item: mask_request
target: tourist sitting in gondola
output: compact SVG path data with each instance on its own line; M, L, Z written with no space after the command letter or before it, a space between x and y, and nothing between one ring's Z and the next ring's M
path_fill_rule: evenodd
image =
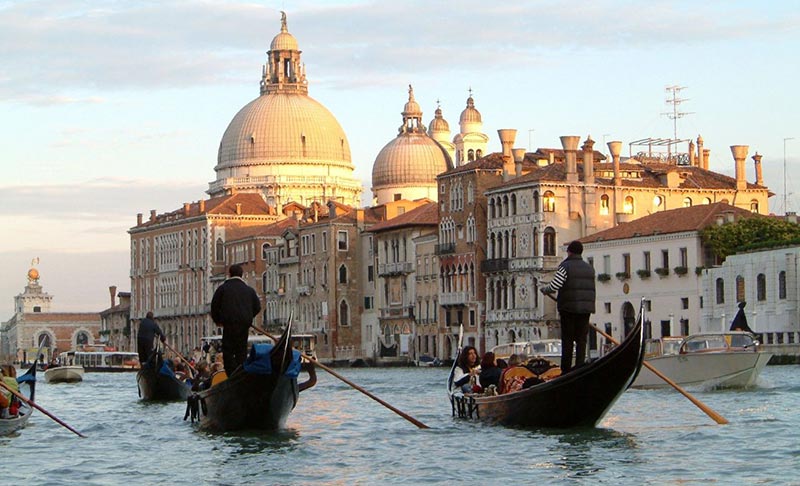
M478 377L480 373L480 365L477 351L474 346L465 346L459 356L459 359L454 371L453 382L453 390L460 390L464 393L473 393L473 387L477 384Z
M527 379L533 377L533 373L524 366L527 359L526 355L517 354L513 354L509 357L508 366L502 373L500 379L499 393L503 394L521 390L524 384Z
M8 419L17 417L19 409L19 400L13 393L4 388L0 387L0 418ZM5 364L0 367L2 371L2 380L4 385L14 391L19 392L19 386L16 377L16 369L11 365Z
M495 354L490 351L485 353L481 361L480 367L481 369L479 377L480 386L485 390L489 389L492 386L499 388L500 377L503 370L498 367L496 363Z

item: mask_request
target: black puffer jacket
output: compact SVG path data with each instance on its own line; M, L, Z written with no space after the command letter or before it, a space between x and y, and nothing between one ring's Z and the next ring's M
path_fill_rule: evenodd
M582 259L579 255L569 255L560 265L566 270L567 278L564 284L558 291L557 305L559 312L568 312L582 314L590 314L595 312L595 301L596 297L595 282L595 273L593 267Z

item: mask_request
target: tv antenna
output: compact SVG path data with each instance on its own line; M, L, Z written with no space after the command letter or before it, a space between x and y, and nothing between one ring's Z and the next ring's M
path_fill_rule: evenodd
M682 86L674 85L665 87L666 92L669 93L666 103L672 105L672 111L663 113L661 114L666 116L673 121L673 139L677 139L677 120L687 115L693 114L695 112L685 112L679 111L679 105L689 99L679 97L680 91L688 87Z

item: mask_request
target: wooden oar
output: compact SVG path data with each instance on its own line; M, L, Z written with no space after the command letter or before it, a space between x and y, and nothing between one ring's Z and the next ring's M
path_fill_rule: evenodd
M301 353L302 358L327 372L350 386L356 390L364 394L405 419L421 429L428 429L429 427L420 421L384 401L368 391L352 382L331 369L314 358L303 353ZM256 331L270 338L277 343L277 339L265 331L251 325Z
M193 379L197 371L189 361L180 353L171 346L165 341L163 341L163 344L170 350L180 359L184 362L186 363L189 368L193 373L191 373Z
M0 387L4 388L10 392L18 398L27 404L37 409L62 426L66 428L77 435L82 438L86 438L86 436L82 434L61 420L56 417L48 411L34 402L30 400L26 397L20 393L14 390L1 381L0 382Z
M656 375L688 399L716 422L719 424L728 424L729 421L689 393L672 380L659 371L647 361L643 361L643 365L645 366ZM620 343L611 336L589 322L589 326L608 340L616 345ZM555 297L549 294L544 294L552 299L556 301Z

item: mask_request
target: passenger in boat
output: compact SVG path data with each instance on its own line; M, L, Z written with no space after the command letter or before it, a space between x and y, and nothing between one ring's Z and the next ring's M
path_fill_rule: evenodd
M219 326L223 327L222 347L224 364L227 375L231 376L236 369L244 363L247 353L247 341L249 330L254 318L261 310L260 300L255 290L242 279L243 271L241 265L235 264L228 268L229 277L214 293L211 304L211 318Z
M18 415L19 405L18 399L9 391L6 388L0 387L0 418L13 418ZM19 386L16 379L16 371L13 365L5 364L0 367L1 372L0 376L5 386L14 391L19 392Z
M595 312L595 305L596 293L594 268L582 259L583 245L576 240L570 243L567 248L567 258L561 262L552 281L541 288L541 293L548 294L558 292L557 305L561 323L561 338L562 342L561 363L562 373L567 373L573 368L572 363L573 344L576 350L575 359L575 367L579 366L585 362L587 341L590 315Z
M480 367L478 353L474 346L465 346L459 356L457 365L454 370L453 381L453 390L460 390L465 393L471 393L480 373Z
M488 351L482 356L480 367L481 369L479 377L479 381L482 388L485 389L492 385L499 388L500 377L503 371L497 366L494 352Z
M137 349L141 366L144 367L150 358L153 352L153 341L157 335L163 344L166 340L164 333L155 321L153 312L149 311L139 324L137 342Z
M503 369L499 381L499 394L508 393L521 389L524 382L528 376L521 376L521 374L529 375L522 370L526 370L523 365L526 360L526 356L517 354L512 354L509 358L507 368Z

